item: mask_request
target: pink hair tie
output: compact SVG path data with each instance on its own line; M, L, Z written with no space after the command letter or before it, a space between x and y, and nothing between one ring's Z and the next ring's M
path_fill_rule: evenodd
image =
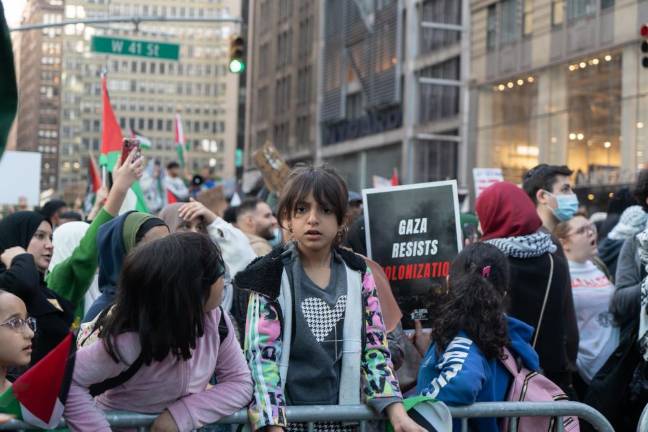
M490 265L488 266L483 267L481 273L482 277L487 278L489 278L491 271L491 267Z

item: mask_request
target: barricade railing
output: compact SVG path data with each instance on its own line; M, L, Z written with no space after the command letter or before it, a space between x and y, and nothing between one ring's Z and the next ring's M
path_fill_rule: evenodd
M462 407L449 407L453 419L462 419L462 432L468 432L468 419L491 417L501 418L506 417L512 418L523 417L549 417L556 418L556 432L562 432L562 417L575 416L587 421L599 432L614 432L613 428L604 416L592 407L578 402L484 402ZM313 430L315 422L335 421L346 422L360 422L360 432L366 431L367 421L381 420L372 410L365 405L338 405L336 406L291 406L287 408L287 417L290 422L297 422L308 423L309 431ZM105 414L110 425L115 428L136 428L140 431L146 431L153 422L157 416L125 412L109 412ZM222 425L238 425L248 423L247 411L243 410L220 420L217 424ZM31 429L28 424L14 420L0 426L0 430L22 430ZM516 422L510 422L510 432L516 432L517 428ZM65 427L64 420L60 426Z
M646 405L640 417L640 419L637 426L637 432L644 432L648 431L648 405Z

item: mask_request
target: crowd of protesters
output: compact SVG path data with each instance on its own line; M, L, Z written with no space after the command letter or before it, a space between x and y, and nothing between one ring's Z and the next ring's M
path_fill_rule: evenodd
M400 323L402 315L381 265L367 258L362 200L331 167L297 167L273 200L251 195L227 207L200 202L197 191L211 186L203 175L184 180L177 163L168 164L163 185L156 181L163 168L132 153L113 170L111 188L101 188L87 214L69 209L65 202L54 199L35 212L22 208L0 220L0 395L73 333L77 348L62 416L73 431L111 430L104 411L130 411L157 415L152 431L186 431L198 429L245 408L253 431L306 430L307 425L287 421L287 405L344 405L364 403L389 420L395 431L428 430L407 414L403 396L419 395L454 405L507 400L514 377L505 364L509 357L555 384L566 399L585 402L603 413L618 430L632 430L648 398L648 281L648 171L641 171L631 192L623 189L613 201L606 220L593 221L582 212L571 182L572 173L566 166L539 165L526 173L520 186L502 181L483 191L474 204L480 232L465 239L466 246L453 261L444 289L438 293L429 330L416 323L416 330L407 336ZM125 196L137 180L143 187L151 213L124 209ZM469 421L472 431L505 431L500 421L488 418ZM318 422L315 431L357 430L353 423Z

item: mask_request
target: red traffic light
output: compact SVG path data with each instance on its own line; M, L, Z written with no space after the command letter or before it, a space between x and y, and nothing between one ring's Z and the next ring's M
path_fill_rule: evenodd
M643 37L648 37L648 24L644 24L643 26L642 24L640 31L640 35Z

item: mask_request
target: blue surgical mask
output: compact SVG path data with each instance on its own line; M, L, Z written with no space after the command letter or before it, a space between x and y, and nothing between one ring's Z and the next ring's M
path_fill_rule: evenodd
M559 221L564 222L570 220L574 215L577 211L579 206L579 202L576 194L561 194L553 195L556 199L557 204L557 208L552 210L554 215Z

